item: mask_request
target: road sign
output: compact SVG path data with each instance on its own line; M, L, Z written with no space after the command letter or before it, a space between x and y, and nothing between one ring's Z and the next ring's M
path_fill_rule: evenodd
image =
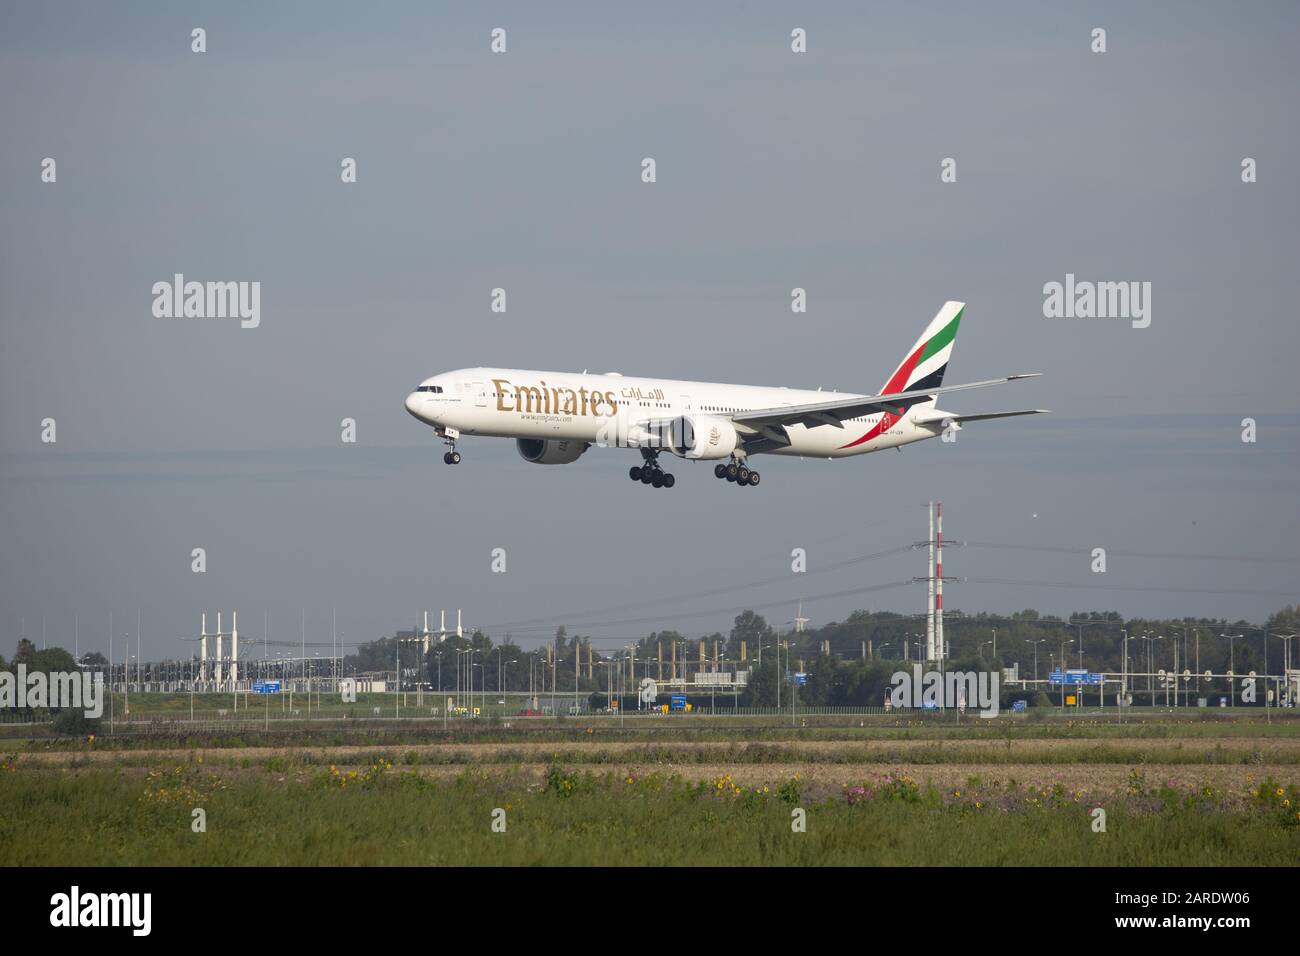
M672 694L670 700L670 709L676 711L684 711L686 708L686 695L682 694Z
M1061 685L1100 685L1102 681L1102 674L1095 672L1089 672L1085 670L1072 669L1064 672L1054 671L1049 674L1049 683Z
M796 672L794 675L794 681L797 686L803 686L807 684L808 676L806 672Z
M263 681L255 681L253 685L254 692L258 694L272 694L281 692L281 681L275 681L265 680Z

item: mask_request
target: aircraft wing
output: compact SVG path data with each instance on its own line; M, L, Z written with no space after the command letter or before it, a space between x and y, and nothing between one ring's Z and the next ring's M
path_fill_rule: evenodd
M809 428L821 425L832 425L843 429L843 421L866 415L885 412L900 415L909 407L939 394L989 386L1037 376L1042 373L1022 373L992 380L879 395L850 397L824 402L784 406L736 413L731 416L732 421L761 433L780 426L802 424Z
M942 413L927 415L916 420L918 424L935 423L950 421L961 423L989 420L1028 415L1050 413L1045 409L1030 409L991 413L965 415Z

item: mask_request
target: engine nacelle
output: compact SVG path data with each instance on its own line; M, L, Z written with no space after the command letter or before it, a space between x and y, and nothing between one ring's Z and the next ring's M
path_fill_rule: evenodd
M567 464L575 461L589 448L589 443L580 440L564 439L519 438L516 442L518 452L528 462L540 464Z
M693 460L725 459L731 456L739 443L739 435L730 420L715 416L701 415L684 415L674 420L667 441L667 447L674 455Z

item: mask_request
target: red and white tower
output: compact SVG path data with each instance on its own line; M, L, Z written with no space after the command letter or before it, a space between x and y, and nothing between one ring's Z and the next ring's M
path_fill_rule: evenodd
M937 660L937 653L935 641L935 617L934 613L935 599L935 539L934 502L930 501L928 505L929 533L927 537L928 553L927 580L926 637L926 660Z
M936 660L946 660L946 651L943 632L943 550L942 527L942 503L937 501L935 513L935 554L934 591L935 595L934 620Z

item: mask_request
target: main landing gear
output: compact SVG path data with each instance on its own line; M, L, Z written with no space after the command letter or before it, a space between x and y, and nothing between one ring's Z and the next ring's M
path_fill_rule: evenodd
M656 488L672 488L676 482L673 474L664 472L658 462L658 451L643 448L641 450L645 463L641 466L635 466L629 469L629 476L632 480L651 485Z
M750 470L741 459L733 459L727 464L716 464L714 471L715 477L726 480L742 487L748 485L757 486L761 480L758 472Z

